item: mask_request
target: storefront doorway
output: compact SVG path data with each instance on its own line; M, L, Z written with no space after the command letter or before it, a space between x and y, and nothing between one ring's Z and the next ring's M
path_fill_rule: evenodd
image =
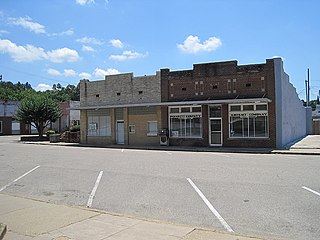
M210 146L222 146L222 139L223 134L222 129L222 120L221 109L221 105L215 105L213 106L209 106L209 142Z
M124 121L117 121L117 144L124 144Z

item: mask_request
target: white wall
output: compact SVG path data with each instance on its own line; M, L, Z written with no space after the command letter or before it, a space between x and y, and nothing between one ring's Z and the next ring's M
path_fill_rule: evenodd
M76 108L80 107L80 101L70 101L70 123L71 125L72 121L76 120L80 121L80 110L73 110L73 108Z
M290 143L295 141L303 137L307 134L307 129L306 110L298 96L295 88L289 81L289 76L284 72L282 59L276 58L274 61L275 73L276 111L277 148L283 148Z

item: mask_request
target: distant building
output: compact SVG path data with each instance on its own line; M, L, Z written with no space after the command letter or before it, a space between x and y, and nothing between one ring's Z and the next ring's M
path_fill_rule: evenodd
M35 130L28 124L21 123L15 119L16 112L18 108L19 104L19 101L4 100L0 100L0 135L24 134L30 134L30 132Z
M80 107L80 101L68 101L64 102L58 103L63 113L63 116L59 118L56 122L52 123L50 127L51 129L61 133L67 130L71 127L75 125L80 125L80 110L78 110L74 109Z
M179 146L236 147L282 148L288 144L310 133L311 119L311 114L309 110L303 107L294 87L289 81L289 76L284 72L283 63L279 57L275 59L267 59L265 63L260 64L240 65L235 61L194 64L193 69L187 70L172 71L168 69L162 69L154 75L150 76L134 77L132 73L106 76L104 80L97 81L81 80L80 85L80 101L81 119L81 143L104 145L112 144L151 145L167 144Z
M16 112L20 103L19 101L10 101L0 100L0 135L15 135L13 134L20 135L37 134L36 128L29 124L25 124L18 121L15 119ZM68 102L63 102L59 104L62 111L64 115L55 122L51 124L52 129L58 132L62 132L69 129L71 126L80 124L80 110L75 110L72 108L78 108L81 102L78 101L66 101ZM50 128L50 126L46 128L46 130Z
M313 125L313 134L320 135L320 105L317 105L315 109L312 113Z

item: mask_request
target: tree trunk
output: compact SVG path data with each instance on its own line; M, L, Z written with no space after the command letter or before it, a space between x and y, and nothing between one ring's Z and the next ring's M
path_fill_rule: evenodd
M42 140L43 136L43 129L44 131L43 123L39 122L41 123L36 124L36 126L39 136L39 140Z

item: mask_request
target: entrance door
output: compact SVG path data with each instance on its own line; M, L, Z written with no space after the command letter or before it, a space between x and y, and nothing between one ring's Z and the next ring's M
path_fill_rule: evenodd
M213 146L222 146L222 120L220 119L210 119L210 145Z
M222 118L221 109L222 109L221 105L212 105L214 106L209 106L209 142L211 146L222 146L222 136L223 138L222 129Z
M117 144L124 144L124 121L117 121Z

